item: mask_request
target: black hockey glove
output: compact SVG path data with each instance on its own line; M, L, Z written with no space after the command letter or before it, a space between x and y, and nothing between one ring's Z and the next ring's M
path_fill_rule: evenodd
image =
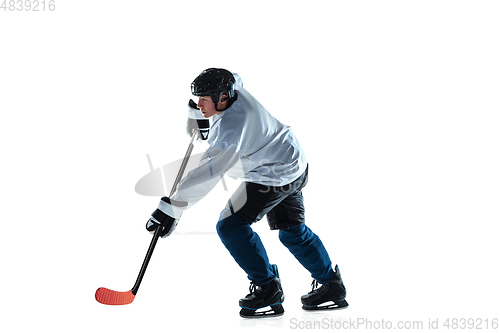
M176 219L170 215L174 215L173 212L172 206L181 207L187 206L187 202L182 202L171 200L167 197L162 197L160 203L158 207L151 215L152 216L148 221L146 225L147 230L152 233L157 229L158 225L161 225L160 232L160 236L164 238L170 235L174 231L176 227L178 222L178 218Z
M198 131L198 138L205 140L208 138L210 123L208 119L205 119L200 111L197 107L197 105L191 98L187 106L189 106L187 123L186 128L187 134L192 137L193 130Z

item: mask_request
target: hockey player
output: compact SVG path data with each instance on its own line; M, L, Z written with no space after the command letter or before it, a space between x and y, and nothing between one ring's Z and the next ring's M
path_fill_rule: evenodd
M216 228L221 240L239 266L246 272L250 281L250 293L239 301L241 317L282 316L284 296L277 267L270 264L263 244L257 233L252 230L251 225L266 216L271 230L279 230L279 240L311 274L313 278L312 291L301 297L304 310L335 309L347 307L346 291L337 266L333 267L327 251L318 236L305 225L304 208L302 189L308 181L308 166L304 152L290 127L279 122L249 93L245 90L239 76L224 69L211 68L202 72L192 83L192 94L198 97L197 105L191 104L191 108L198 108L204 118L212 118L208 140L209 146L198 167L191 171L178 185L177 190L171 199L164 197L148 223L148 230L155 230L157 223L164 226L162 236L169 235L176 226L176 221L182 213L206 195L224 175L243 178L243 182L234 193L221 213Z

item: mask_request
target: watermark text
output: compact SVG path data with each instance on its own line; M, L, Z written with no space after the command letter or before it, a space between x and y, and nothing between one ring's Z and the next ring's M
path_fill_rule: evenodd
M498 318L430 318L427 320L420 320L396 321L383 319L377 320L373 320L366 318L352 318L348 319L328 318L324 318L320 320L300 320L296 318L291 318L289 327L292 329L321 330L392 330L444 330L469 330L473 329L486 330L499 330Z

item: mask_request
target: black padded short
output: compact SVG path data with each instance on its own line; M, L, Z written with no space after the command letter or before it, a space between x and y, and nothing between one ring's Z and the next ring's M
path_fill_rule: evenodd
M304 173L298 178L291 183L283 186L275 187L248 182L242 183L237 189L228 202L226 208L250 221L251 223L261 220L266 214L271 230L283 229L287 229L292 226L300 225L305 223L305 211L301 189L307 184L308 178L308 166Z

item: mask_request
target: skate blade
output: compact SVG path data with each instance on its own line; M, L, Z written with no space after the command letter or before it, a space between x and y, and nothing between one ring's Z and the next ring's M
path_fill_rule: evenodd
M320 304L316 306L308 306L304 305L303 304L302 309L309 311L330 310L342 310L347 308L349 304L344 300L336 302L332 301L331 301Z
M281 304L278 304L274 305L258 309L241 308L240 312L240 316L247 319L276 317L282 316L284 312L284 308Z

